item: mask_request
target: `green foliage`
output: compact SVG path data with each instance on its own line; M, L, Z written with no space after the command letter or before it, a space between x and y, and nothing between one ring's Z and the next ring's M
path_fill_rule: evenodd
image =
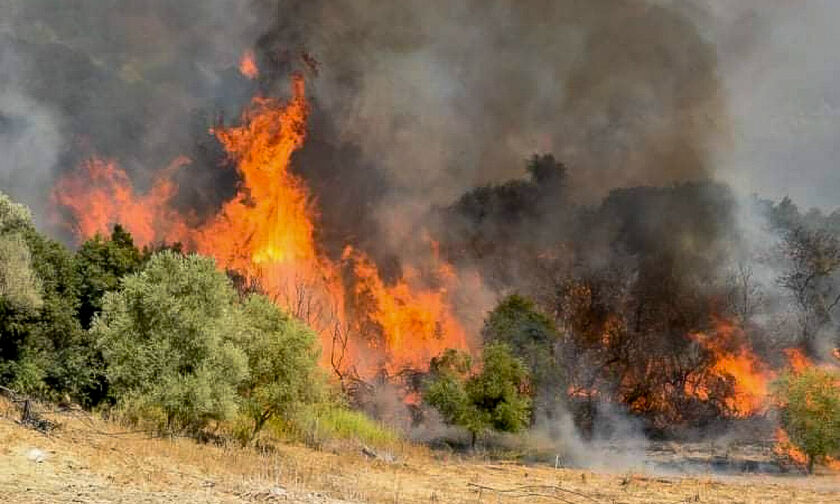
M506 344L490 344L485 347L482 353L483 365L481 372L466 382L466 392L471 401L479 410L488 413L491 427L502 432L517 432L528 425L530 416L530 400L525 392L529 382L529 374L527 368L520 359L514 356Z
M526 392L529 381L529 373L523 362L512 354L509 345L502 343L489 343L482 351L482 367L478 373L472 374L469 356L450 349L430 363L431 377L426 385L423 396L425 402L436 409L447 423L464 427L471 433L473 446L478 435L488 429L506 432L516 432L527 426L530 418L531 401Z
M367 416L362 412L349 409L345 406L335 402L325 401L299 407L290 418L275 418L271 423L273 432L280 437L305 442L312 445L321 445L328 442L339 441L351 441L374 447L390 447L399 442L400 438L399 434Z
M240 387L243 409L253 421L253 436L257 433L269 419L277 415L288 419L297 407L317 401L321 396L324 383L317 365L316 336L312 330L301 322L291 317L263 295L250 295L242 305L243 331L239 336L239 343L247 357L250 374Z
M80 304L78 314L79 319L84 328L88 328L94 316L101 310L103 297L106 292L116 290L119 286L120 279L125 275L136 272L142 266L143 260L140 250L136 247L130 234L121 225L115 225L109 240L97 235L83 243L76 254L75 267L80 279Z
M21 392L52 398L68 395L83 400L95 374L90 362L90 343L75 317L78 304L78 281L70 252L60 244L41 235L34 228L29 211L23 206L12 202L4 195L0 195L0 259L2 293L0 297L0 379Z
M546 405L558 399L558 393L564 390L562 373L558 364L559 359L556 355L556 347L559 340L557 328L552 320L537 309L533 301L520 295L511 295L501 301L486 319L482 334L485 343L503 343L509 345L515 355L523 360L532 374L533 393L537 398L538 405Z
M777 382L775 394L780 407L782 424L789 436L792 443L805 453L809 459L809 472L813 471L813 465L816 459L828 455L834 455L840 452L840 374L816 368L810 368L799 374L787 373Z
M237 409L236 390L248 375L246 355L235 344L240 329L235 292L224 274L217 271L213 260L196 256L183 256L167 251L154 255L142 271L125 277L120 290L105 295L101 314L94 322L92 330L106 362L106 372L113 394L126 409L141 412L159 412L160 428L170 431L184 430L197 431L211 421L231 418Z
M82 244L75 256L60 244L37 233L28 209L0 193L0 382L19 391L49 399L73 399L91 407L108 398L119 403L118 412L135 421L151 421L166 431L198 431L211 422L246 416L252 424L249 439L272 417L287 421L302 408L321 400L326 383L317 366L316 336L307 326L286 314L263 296L252 295L242 301L229 280L210 259L184 255L178 244L140 252L129 233L118 224L108 239L98 235Z
M41 285L32 266L31 255L26 239L26 235L32 232L34 228L29 210L25 206L13 202L5 195L0 192L0 302L9 308L27 311L33 311L41 307L43 301L41 295Z

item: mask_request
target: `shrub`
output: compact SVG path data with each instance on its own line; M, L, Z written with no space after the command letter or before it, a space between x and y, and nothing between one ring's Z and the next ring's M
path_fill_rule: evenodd
M840 449L840 374L825 370L810 368L799 374L788 373L782 377L776 385L775 393L780 408L782 424L793 444L808 456L808 473L813 472L814 463L820 457L836 454Z
M512 352L526 364L531 374L532 394L538 407L549 408L562 396L565 389L563 375L558 363L557 346L559 340L557 328L552 320L537 309L533 301L520 295L512 295L503 299L487 317L482 332L484 343L503 343L509 345Z
M213 260L194 255L184 256L166 251L153 256L142 271L125 277L119 291L105 294L102 311L94 321L92 330L105 361L105 371L115 398L124 408L153 416L149 412L160 411L160 429L171 432L181 430L196 432L212 420L224 420L232 417L237 410L236 389L248 375L246 355L233 343L238 339L239 323L235 292L226 276L217 270Z
M102 298L106 292L116 290L119 286L120 279L126 275L138 271L142 265L143 259L140 251L134 244L132 236L121 225L115 225L109 238L105 238L98 234L81 245L75 256L75 267L80 279L80 304L78 312L78 317L83 327L88 328L93 318L102 309Z
M4 195L0 194L0 378L18 391L51 399L69 396L87 403L87 393L96 381L95 363L91 361L92 344L76 319L78 304L78 278L74 269L72 254L62 245L39 234L34 227L29 211L25 206L14 203Z
M516 432L527 426L530 416L531 401L526 392L529 379L528 370L519 358L513 356L508 344L493 343L485 346L482 353L482 366L480 372L471 375L472 367L469 356L449 349L430 363L431 377L424 388L423 401L438 410L446 423L463 427L471 433L471 446L475 446L478 435L488 429L506 432Z
M274 416L281 416L287 419L300 406L317 401L322 394L324 382L317 366L316 336L312 330L301 322L291 317L263 295L250 295L242 306L243 330L237 339L248 360L249 376L240 387L243 409L253 422L252 436L256 435L266 422Z

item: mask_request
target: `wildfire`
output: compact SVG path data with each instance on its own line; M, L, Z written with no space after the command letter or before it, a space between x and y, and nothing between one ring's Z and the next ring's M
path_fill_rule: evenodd
M372 303L366 316L381 330L385 345L385 368L393 372L406 365L416 368L422 368L434 357L448 348L467 348L465 332L452 313L445 287L438 290L418 288L418 272L412 268L407 268L403 277L393 285L387 285L382 281L377 266L360 252L348 247L344 253L344 260L353 264L353 274L356 279L354 290L355 295ZM445 265L439 275L443 281L451 281L449 265ZM399 366L395 369L393 363Z
M319 251L315 238L316 211L305 182L289 170L292 154L304 144L309 109L302 76L292 80L292 97L288 102L256 97L238 125L211 130L235 164L242 181L236 196L223 204L217 215L192 228L170 205L178 189L171 180L173 170L189 161L181 158L160 173L152 189L145 194L136 194L127 175L115 163L93 160L61 179L54 189L53 201L74 215L75 231L81 239L105 232L115 223L122 223L142 246L160 240L181 242L186 248L215 258L221 268L235 270L254 281L278 303L314 327L322 336L324 363L329 362L328 354L336 331L361 336L360 340L348 341L343 351L352 361L344 363L367 377L384 367L390 372L407 367L424 368L431 357L448 348L467 349L466 334L452 311L447 288L458 281L453 269L444 261L437 260L437 288L429 288L412 265L403 265L404 276L390 284L383 281L375 264L362 252L348 247L341 264L335 263ZM350 307L345 298L349 293L368 302ZM342 267L351 263L349 274L341 275Z
M304 97L304 84L302 78L293 79L293 97L288 104L261 98L255 99L250 110L245 112L242 126L212 130L230 157L237 162L237 169L242 178L242 185L234 198L225 203L216 218L200 232L198 251L218 258L225 266L252 274L261 265L310 262L317 257L313 235L314 230L306 187L301 180L288 170L292 153L304 144L308 106Z
M170 209L169 204L177 189L169 177L180 167L190 162L187 157L179 157L158 175L151 190L141 196L136 194L126 173L112 160L91 159L84 162L77 171L67 174L59 180L52 194L53 203L64 207L74 215L75 224L72 229L79 236L89 237L98 234L107 234L114 223L120 223L130 230L139 244L144 245L160 240L178 241L187 233L181 217L175 211Z
M242 75L252 80L258 77L259 72L254 51L248 48L243 54L240 60L239 66L239 70Z
M794 373L800 373L812 366L812 363L799 348L788 348L783 351L787 357L790 367Z
M728 409L735 417L744 417L759 413L766 409L770 383L776 376L752 350L748 344L742 330L735 323L718 318L715 322L715 330L713 334L697 333L690 336L711 353L713 362L708 371L710 377L729 382L732 386L732 394L723 399ZM702 400L707 400L711 394L705 375L690 392Z
M777 428L775 432L775 443L772 451L779 457L786 458L797 465L804 466L808 463L808 456L794 445L790 440L786 431L781 428Z

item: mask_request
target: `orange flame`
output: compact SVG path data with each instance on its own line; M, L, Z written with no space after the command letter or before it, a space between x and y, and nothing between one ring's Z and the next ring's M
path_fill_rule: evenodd
M160 240L177 241L187 233L181 217L167 206L177 190L169 178L179 167L191 162L185 157L179 157L157 177L151 190L142 196L136 194L126 173L118 167L114 161L93 158L83 163L76 172L70 173L61 178L52 193L52 201L70 211L75 218L74 232L81 236L89 237L95 234L107 234L114 223L121 223L130 230L139 244L144 245Z
M254 51L248 48L243 54L239 63L239 70L242 75L252 80L258 77L259 72Z
M356 279L354 290L356 295L372 302L367 315L381 330L385 348L385 367L390 373L402 367L424 368L431 358L450 348L467 349L465 332L454 316L448 303L446 289L433 290L419 287L418 272L407 266L404 276L393 285L385 285L375 264L362 254L349 247L344 251L344 259L353 263L353 273ZM448 279L449 268L444 268L441 275L444 280Z
M728 408L736 417L746 417L766 410L770 382L775 378L775 373L768 369L761 359L757 357L747 343L742 330L733 322L716 318L714 335L710 336L704 333L697 333L690 336L713 354L713 364L709 370L712 376L732 382L733 394L723 400ZM701 399L708 399L711 391L701 382L694 393Z
M777 456L785 458L796 464L804 467L808 461L808 456L794 445L790 440L786 431L780 427L775 430L775 443L773 449L773 451Z
M383 281L375 264L361 252L348 248L343 259L353 261L352 273L342 280L339 266L319 251L315 239L315 209L304 181L290 171L291 155L304 144L308 111L303 78L293 77L291 99L286 103L271 99L255 98L239 126L215 128L211 131L236 163L242 182L237 194L203 225L188 228L186 221L169 206L177 188L169 179L173 168L165 169L148 194L136 195L126 174L113 163L91 161L60 180L54 190L54 201L75 216L77 234L82 238L105 232L116 222L124 225L142 246L156 240L179 240L189 249L215 258L221 268L234 270L257 282L274 300L311 325L322 335L324 364L337 327L346 334L350 329L363 340L348 342L346 352L352 360L344 365L370 376L384 366L390 373L406 367L425 368L430 358L446 348L468 349L465 332L453 313L446 287L457 281L451 266L441 260L434 275L443 288L428 288L415 269L406 264L404 277L389 285ZM347 322L346 292L371 300L362 308L353 306L354 320Z
M783 350L788 360L790 367L794 373L801 373L814 364L805 355L801 349L795 348L789 348L784 350Z

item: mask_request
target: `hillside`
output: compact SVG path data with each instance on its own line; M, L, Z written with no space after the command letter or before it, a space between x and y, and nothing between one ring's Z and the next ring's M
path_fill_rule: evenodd
M745 503L832 503L840 501L840 477L831 474L808 478L796 476L704 477L683 477L646 474L613 474L465 458L408 445L376 458L351 445L318 451L301 446L282 445L268 451L197 443L189 439L159 439L101 420L80 411L53 412L46 417L60 425L47 435L18 425L14 408L4 401L0 421L0 501L27 503L182 503L201 502L224 503L257 502L339 503L344 502L402 503L503 503L507 502L626 503L736 502Z

